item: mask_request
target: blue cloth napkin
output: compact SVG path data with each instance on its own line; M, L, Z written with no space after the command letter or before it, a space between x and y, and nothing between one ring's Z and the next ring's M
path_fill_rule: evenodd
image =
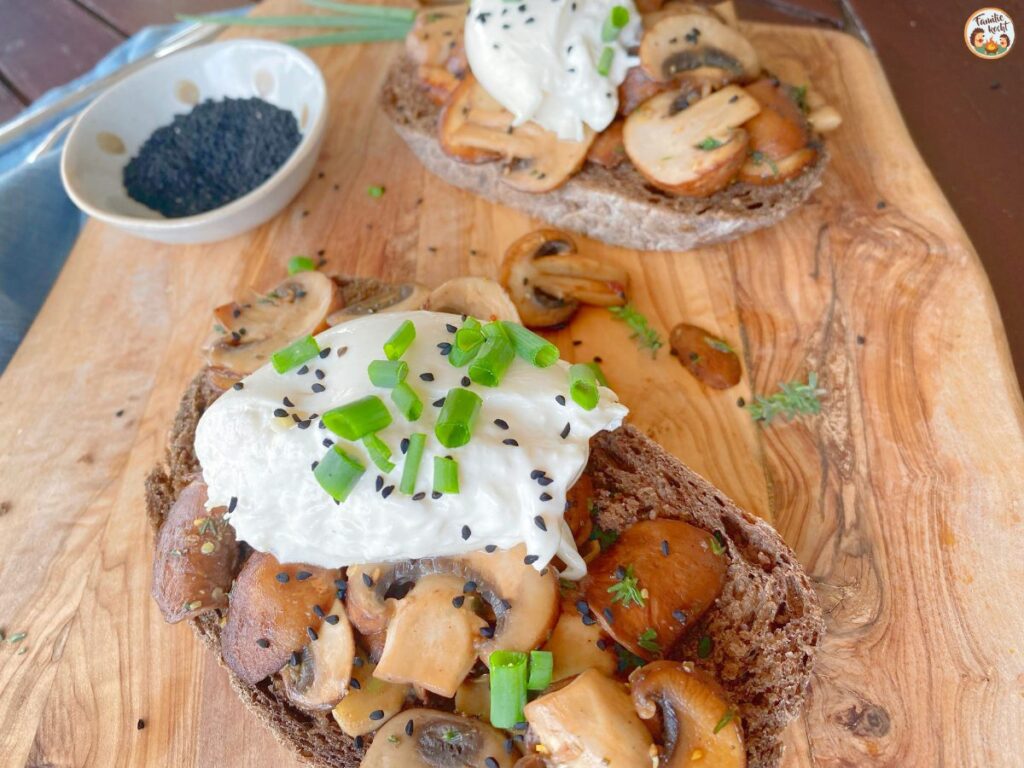
M61 143L33 163L25 163L29 154L61 120L87 106L87 102L59 114L14 144L0 148L0 374L4 370L42 305L61 269L85 219L64 192L59 171ZM89 72L70 82L47 92L28 108L29 112L43 108L63 95L148 54L170 36L182 30L186 23L146 27L114 49ZM242 14L249 9L238 9Z

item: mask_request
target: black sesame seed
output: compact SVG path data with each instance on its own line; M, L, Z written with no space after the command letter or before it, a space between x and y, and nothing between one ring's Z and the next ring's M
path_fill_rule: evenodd
M289 575L285 572L280 572L274 577L278 582L283 584L288 583L290 579Z
M324 379L326 375L324 371L320 369L316 369L315 371L315 375L317 379L322 380Z
M614 621L614 617L612 612L609 607L605 607L602 611L602 613L608 624L612 624Z
M293 652L289 658L289 662L290 666L295 667L299 666L301 662L301 655L297 652Z
M349 687L355 690L361 690L361 685L356 678L351 678L349 682Z
M233 384L233 389L236 390L241 390L245 387L243 382L237 382Z
M298 415L293 413L292 415L291 413L291 417L294 423L298 423L302 420Z
M419 378L424 381L431 382L429 381L434 381L434 374L429 372L425 372L420 374Z
M516 439L508 438L501 441L506 445L514 447L518 447L520 445Z
M413 501L417 501L421 500L426 497L426 492L419 492L412 496Z
M536 480L544 476L545 472L543 470L535 469L530 472L530 477L532 480Z
M284 417L288 415L287 411L282 408L276 408L273 413L275 417Z
M316 631L311 627L307 627L306 632L310 640L314 642L318 640L318 635Z
M410 440L407 438L403 438L400 443L400 450L402 454L406 454L410 443Z
M567 422L560 433L561 439L567 439L570 433L571 429L571 425Z
M614 578L618 581L622 581L625 577L625 570L621 565L616 567L615 571L613 572Z
M270 641L265 638L261 638L256 641L256 643L261 649L266 649L270 647Z
M603 638L597 639L596 645L598 649L604 651L607 647L607 642Z
M535 563L539 558L539 556L531 554L524 557L524 563L527 565L531 565Z
M371 588L373 587L373 580L371 576L367 573L361 573L362 580L366 587Z
M317 468L319 465L319 461L317 460L318 461L313 461L311 464L311 470L315 472Z
M384 713L382 709L378 709L373 711L369 714L369 718L374 721L377 721L383 719Z
M512 755L515 747L515 741L511 738L507 738L504 742L504 748L507 754Z
M478 586L476 582L472 580L467 580L463 586L463 593L468 594L476 591Z
M545 487L553 483L553 479L549 477L544 476L537 479L538 484Z
M312 573L304 570L301 570L296 573L296 579L299 581L304 581L308 579L312 576Z
M496 551L497 549L497 545L491 544L487 545L484 548L487 553L492 553Z
M505 420L498 418L500 419L495 419L493 423L501 429L504 430L510 429L508 424Z
M596 619L588 615L582 616L582 623L587 626L590 626L596 623Z
M552 500L552 496L546 492L542 492L544 493L540 494L539 498L542 502L546 502Z
M391 495L394 489L394 485L390 485L386 487L381 491L382 498L386 499Z
M297 374L300 375L304 375L308 373L310 369L309 369L308 365L303 365L297 370Z
M435 491L431 491L431 498L435 500L439 499L441 498L443 494L439 492Z
M232 496L229 501L227 512L232 513L237 506L238 501L236 496Z
M325 391L326 387L319 383L315 383L311 386L311 390L315 393L320 393Z
M295 423L298 429L304 430L310 427L311 423L311 419L304 419L306 420L301 420Z
M284 397L282 401L284 406L289 407L289 408L294 407L294 403L287 397Z
M316 616L322 619L326 616L322 608L318 605L313 605L313 611Z
M451 343L447 342L441 342L436 345L439 350L441 350L441 354L448 354L451 350Z
M412 737L414 730L414 721L410 718L405 725L405 732L407 736Z
M576 609L581 615L585 615L589 614L591 609L587 601L583 600L578 600L575 605Z
M555 397L556 402L561 406L565 406L566 402L566 398L564 397L565 396L560 394Z
M432 403L433 407L443 407L443 406L445 402L445 398L443 397L442 397Z
M378 475L375 481L375 488L376 492L380 492L384 485L384 480L382 476Z
M364 659L360 656L356 656L353 660L353 667L361 668L365 664Z
M534 517L534 524L541 530L546 532L547 530L546 524L542 516L538 515Z
M493 627L489 626L485 626L480 629L480 635L484 637L489 639L494 637L495 631Z
M328 624L333 626L338 624L340 619L338 615L334 614L331 614L323 618Z
M362 750L365 744L365 740L363 736L359 735L354 738L354 745L356 749Z
M493 757L488 756L485 760L485 764L486 768L499 768L499 764L497 760Z
M677 610L672 611L672 615L679 623L686 624L686 614L681 610Z
M322 359L326 359L329 355L331 351L331 347L326 347L319 352L319 357Z
M660 545L661 551L664 556L669 556L669 545L667 540L662 540Z
M446 330L450 333L454 333L458 330L457 327L451 324L446 324Z
M461 529L461 536L463 540L468 540L471 536L471 528L467 525L463 525Z
M463 376L460 383L464 387L468 387L471 385L471 381L469 377L467 376Z

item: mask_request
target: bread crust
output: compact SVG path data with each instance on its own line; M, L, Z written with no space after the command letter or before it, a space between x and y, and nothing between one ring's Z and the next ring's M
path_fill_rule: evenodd
M719 534L731 559L721 597L671 655L675 658L691 660L717 677L742 714L749 768L775 768L782 760L781 730L801 712L815 656L825 629L817 596L792 551L768 524L753 517L631 425L594 436L587 472L592 478L598 524L617 531L639 520L663 517L682 520ZM311 713L294 708L272 677L252 687L238 678L223 662L220 640L221 612L212 612L190 620L194 632L217 657L244 705L272 731L278 740L313 765L323 768L358 768L364 751L338 729L329 712ZM208 367L192 380L181 401L169 435L165 462L152 470L146 481L146 509L155 532L177 497L200 469L193 447L196 425L203 412L222 392ZM696 646L704 633L713 638L712 652L701 660Z
M820 183L829 155L822 144L814 162L796 178L777 185L761 186L738 182L707 198L696 198L671 195L649 184L628 162L611 169L590 163L558 189L541 194L523 193L501 182L503 163L464 164L445 154L436 136L440 107L433 103L417 79L415 66L403 55L391 66L380 94L380 103L391 124L423 165L432 173L448 183L496 203L507 205L545 222L614 245L645 251L682 251L733 239L747 233L774 225L807 200Z

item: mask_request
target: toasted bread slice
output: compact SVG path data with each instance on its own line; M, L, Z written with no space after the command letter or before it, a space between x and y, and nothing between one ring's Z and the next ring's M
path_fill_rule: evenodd
M640 250L682 251L730 239L777 223L806 200L819 185L828 158L822 145L814 162L799 175L783 183L768 187L738 182L707 198L673 196L648 183L628 162L610 169L591 162L562 186L550 192L535 194L516 190L501 181L504 164L497 162L478 164L461 163L445 153L438 140L438 120L441 108L432 102L418 80L415 65L403 56L392 65L382 89L379 102L397 131L425 167L446 182L494 202L507 205L554 226L576 232L607 243Z
M814 657L825 628L816 594L792 551L769 525L741 510L724 495L637 430L628 426L593 437L588 472L593 484L599 525L618 531L639 520L657 516L680 519L720 535L731 558L722 595L671 655L693 661L717 677L741 713L750 768L772 768L782 761L781 731L799 712L804 702ZM341 732L328 712L303 712L292 706L276 676L249 686L222 664L220 611L214 611L189 620L197 634L218 657L243 703L272 730L278 739L314 765L326 768L358 768L369 738L360 746ZM146 502L150 523L158 531L175 500L200 469L193 447L196 425L204 410L222 393L223 378L207 367L196 376L185 393L170 432L165 464L154 468L146 481ZM703 635L712 637L712 650L702 660L696 646Z

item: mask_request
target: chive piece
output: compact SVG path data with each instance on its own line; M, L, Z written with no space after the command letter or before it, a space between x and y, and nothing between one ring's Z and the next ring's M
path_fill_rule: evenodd
M314 271L318 268L316 264L309 256L300 256L291 257L288 263L287 269L288 275L294 275L301 272Z
M482 331L478 328L471 328L465 327L458 330L455 335L455 347L463 351L468 351L476 347L484 341L484 336Z
M606 46L602 51L597 66L598 73L603 76L607 76L609 74L614 56L614 49L608 46Z
M408 374L408 364L400 360L373 360L368 367L368 374L372 384L377 387L392 388L403 382Z
M392 421L391 414L378 396L371 395L328 411L321 416L326 428L347 440L356 441L369 434L378 432L390 425Z
M481 328L481 324L474 318L467 318L462 327L456 332L453 345L448 358L451 365L455 367L461 367L471 362L481 348L485 338Z
M417 421L421 416L423 409L423 402L410 385L403 381L396 385L391 391L391 399L405 419L410 422Z
M490 720L493 727L510 729L524 721L523 709L527 700L527 654L516 651L499 651L491 652L488 662L490 670Z
M408 438L409 442L399 488L400 492L411 496L415 491L416 482L425 446L426 438L425 433L413 433Z
M468 371L470 379L474 382L489 387L494 387L498 386L515 357L515 351L510 340L501 325L497 323L491 323L484 327L483 332L486 338L474 359L470 362Z
M620 5L616 5L611 10L602 27L602 42L613 42L619 35L621 30L629 23L630 15L628 9Z
M414 20L417 13L415 9L372 5L343 3L336 0L305 0L307 5L326 9L336 13L354 15L365 17L375 17L402 20L409 22Z
M369 196L373 198L381 198L385 192L385 187L376 185L374 186L370 186L367 191Z
M607 387L609 386L608 382L599 363L595 362L588 362L583 364L593 371L596 380L599 385Z
M313 471L315 477L320 485L331 497L340 502L346 499L365 471L364 466L344 452L339 446L335 445L325 454Z
M439 456L434 458L434 466L433 489L434 493L442 493L455 494L459 493L459 487L458 464L454 459Z
M516 323L504 321L502 325L517 355L538 368L546 368L555 363L559 358L559 352L556 346L537 334Z
M696 145L696 148L706 151L711 151L720 147L723 146L723 142L713 137L708 136Z
M392 453L391 449L375 434L370 434L363 437L362 442L374 464L384 472L389 472L394 469L394 465L390 460Z
M321 46L399 40L404 40L411 26L406 25L383 24L372 28L352 29L347 29L342 32L285 39L282 42L301 49Z
M553 672L553 654L549 651L540 651L534 650L530 652L527 688L532 691L543 691L550 685Z
M307 336L273 353L271 357L272 366L278 374L283 374L295 368L319 354L320 349L315 339L311 336Z
M375 18L368 15L328 16L324 15L303 14L272 16L241 16L222 14L209 14L201 15L177 14L177 20L229 26L244 26L255 27L274 26L304 28L372 28L376 29L401 28L408 30L409 26L408 22L400 19Z
M447 448L457 448L469 442L483 401L476 393L464 388L451 388L447 394L435 426L435 434L440 443Z
M727 708L713 730L713 733L717 735L721 731L734 719L736 712L731 708Z
M416 336L416 332L415 327L410 320L405 320L384 344L383 349L388 360L397 360L404 354L411 345Z
M599 394L596 377L592 369L586 364L574 364L569 368L570 386L570 395L575 402L586 410L593 410L599 402Z

